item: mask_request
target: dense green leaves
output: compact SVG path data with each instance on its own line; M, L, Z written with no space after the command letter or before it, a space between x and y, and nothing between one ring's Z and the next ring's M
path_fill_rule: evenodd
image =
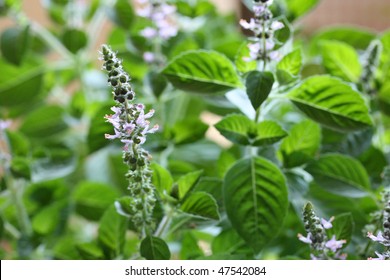
M345 43L334 41L322 41L321 45L323 64L328 73L334 76L339 77L346 81L356 82L360 77L362 71L362 67L360 63L358 53L354 49L354 48Z
M128 29L131 25L132 24L135 17L132 6L130 4L127 0L116 0L116 2L113 7L109 14L109 15L114 22L119 26L125 29Z
M215 126L220 133L231 141L242 145L246 145L259 146L272 144L277 142L281 139L285 137L287 134L276 122L272 121L265 121L258 123L256 123L246 117L247 116L233 114L226 117L216 124Z
M302 111L310 118L329 128L344 132L360 130L372 125L372 121L369 115L367 106L359 93L352 89L348 84L344 83L338 79L328 76L314 76L303 81L299 86L288 93L287 97Z
M358 197L367 195L370 190L370 183L368 175L361 163L355 159L351 157L339 154L327 154L322 156L317 160L310 163L305 169L311 174L318 185L330 192L341 195L351 197Z
M320 31L312 38L311 46L313 53L317 52L320 43L324 40L333 40L343 42L357 49L361 49L361 50L365 49L369 46L370 42L376 38L376 35L370 30L366 30L355 27L345 26L338 27L332 27L324 29Z
M285 2L287 9L288 15L288 19L292 21L304 15L316 6L319 1L320 0L287 0L283 1Z
M219 220L219 216L217 203L215 199L209 194L204 192L194 192L186 198L180 208L182 211L199 217L212 219Z
M151 167L153 171L152 184L156 187L160 194L169 194L171 190L173 184L173 180L171 175L168 170L161 166L156 163L152 163Z
M1 34L0 41L0 46L1 52L4 58L9 62L16 65L20 65L22 62L27 52L29 47L30 37L30 29L29 25L24 27L12 27L7 29Z
M283 57L282 59L277 65L276 70L277 68L276 75L277 79L280 84L286 84L290 82L295 80L299 74L301 70L302 64L302 55L301 50L297 49Z
M309 120L305 120L293 126L289 133L288 137L284 138L280 146L279 152L281 156L283 163L284 167L290 168L298 166L303 164L307 162L314 157L316 153L319 149L321 140L321 130L319 125Z
M351 213L345 213L335 217L334 221L332 223L332 229L331 227L328 231L329 236L335 235L337 241L338 240L346 240L348 244L351 240L352 235L354 230L354 222Z
M49 234L55 231L61 221L62 216L64 216L64 212L66 205L66 201L60 200L42 209L36 214L32 220L32 227L35 232L39 234L44 235Z
M257 110L260 106L267 98L271 91L274 82L274 78L272 72L266 72L252 71L247 75L246 80L246 91L249 98L254 109Z
M30 137L37 138L46 138L59 133L65 130L67 126L64 120L64 111L62 107L56 106L48 106L46 107L42 107L34 111L27 116L21 126L20 131L26 135Z
M39 95L43 82L43 67L36 62L28 61L21 66L17 67L7 63L3 60L0 60L0 67L1 71L0 80L0 106L15 106L25 104L31 104L32 101L36 100Z
M257 254L269 241L275 237L283 221L286 214L288 205L287 190L285 179L280 170L272 163L265 159L258 157L253 157L239 160L227 173L224 180L224 199L228 217L233 227L252 249Z
M200 171L191 172L179 178L179 179L176 184L177 184L178 192L178 197L179 199L183 199L194 187L199 180L203 172L202 170L198 170Z
M77 213L88 219L94 220L98 220L107 208L108 207L113 204L115 200L119 195L118 191L111 187L111 186L100 183L90 182L81 182L76 188L73 194L73 198L75 202L76 210Z
M104 213L99 223L98 236L99 243L103 246L108 257L113 258L120 255L123 251L123 247L125 243L125 236L128 222L128 218L118 214L115 209L114 205L110 205Z
M165 241L157 237L151 236L147 236L146 238L142 240L140 248L140 252L141 256L149 260L169 260L171 256L170 251Z
M242 87L241 82L232 63L223 55L214 51L208 51L200 50L198 51L190 51L173 59L165 68L162 72L175 87L187 91L202 93L213 94L231 89L231 88Z
M73 53L77 53L78 51L82 49L86 46L88 42L88 38L86 34L81 30L73 28L70 28L63 31L62 38L61 38L64 45L67 49Z

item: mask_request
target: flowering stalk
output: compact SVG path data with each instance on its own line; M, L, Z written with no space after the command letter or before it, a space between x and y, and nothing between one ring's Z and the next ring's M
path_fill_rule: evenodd
M367 50L365 54L363 65L363 71L360 80L363 89L365 93L371 94L375 93L375 88L373 85L374 75L377 68L379 64L380 57L382 50L382 46L379 40L374 40L370 45Z
M382 213L383 221L383 234L381 230L375 235L370 232L367 233L367 237L368 237L372 240L381 244L386 247L385 251L381 254L377 252L374 253L377 255L377 258L368 258L371 260L390 260L390 191L386 191L383 196L384 204L384 209Z
M305 243L310 244L311 250L311 257L313 260L330 259L345 259L347 255L339 253L341 252L339 250L347 240L337 240L335 235L329 240L326 233L326 229L330 229L333 226L331 222L333 221L334 217L330 218L330 220L321 219L315 214L313 206L311 203L307 203L304 208L303 213L303 218L305 229L307 233L307 238L299 233L298 235L299 240Z
M152 42L153 50L145 52L143 55L145 62L157 65L164 65L165 61L165 58L161 51L161 47L164 41L176 36L178 32L178 28L175 17L176 8L174 5L168 4L164 1L144 0L136 0L136 13L140 16L148 19L152 22L152 26L147 27L140 31L140 35L147 39L148 41Z
M274 50L276 44L276 40L274 37L274 31L284 28L284 24L281 22L273 19L273 15L269 8L272 4L274 0L253 0L253 8L254 18L251 18L249 22L243 19L240 20L240 25L245 29L252 31L254 36L249 38L250 42L248 46L250 53L249 57L245 58L248 61L263 61L263 69L265 69L267 62L271 60L275 60L279 58L279 53Z
M142 104L137 104L133 103L135 94L130 84L130 76L123 70L121 60L117 58L115 53L107 46L103 44L101 54L104 61L103 67L108 73L108 81L111 86L116 106L111 108L114 114L105 116L106 120L114 126L114 135L105 134L105 139L118 139L124 144L123 151L123 162L129 166L129 170L126 174L129 184L128 188L133 201L131 205L132 213L132 220L137 229L144 235L150 233L152 226L152 213L155 203L154 187L151 182L152 172L150 168L151 155L142 146L146 140L146 135L155 132L158 128L158 124L151 128L148 119L154 115L154 109L145 114L145 106Z

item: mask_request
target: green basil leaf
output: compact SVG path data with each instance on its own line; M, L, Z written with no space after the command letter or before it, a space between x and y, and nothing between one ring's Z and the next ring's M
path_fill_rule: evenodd
M233 227L242 238L246 241L247 245L251 247L255 253L259 253L267 243L276 236L287 213L288 203L288 196L285 178L279 169L272 163L264 158L256 157L251 157L239 161L229 169L224 179L224 199L228 217Z
M372 126L372 121L364 101L360 94L351 88L348 84L344 83L338 79L328 76L313 76L303 81L301 85L289 92L287 96L294 104L310 118L329 128L343 132L359 130Z
M45 235L53 233L56 229L63 218L63 213L62 213L67 205L66 201L60 200L48 206L43 208L36 214L34 216L32 220L32 227L35 232L41 235Z
M52 106L42 107L30 113L25 119L20 127L20 131L24 133L26 136L34 138L46 138L62 132L68 127L64 120L64 110L59 106Z
M351 82L356 82L360 78L362 71L362 67L360 63L358 54L356 50L352 47L347 44L342 42L332 41L324 41L320 43L320 47L322 52L323 65L329 74L340 78L346 81Z
M226 91L233 88L242 87L242 84L231 61L226 57L218 52L212 51L199 50L197 51L189 51L181 55L176 57L164 68L162 72L175 87L182 90L209 94L213 94Z
M246 91L249 98L254 109L257 110L260 106L267 98L271 91L274 83L274 78L272 72L266 72L252 71L247 75L246 80Z
M164 240L161 239L157 237L152 236L148 236L142 240L140 247L140 255L148 260L169 260L171 256L170 250Z
M114 188L108 185L93 182L85 181L77 185L75 190L73 194L73 199L75 203L75 208L77 213L87 219L96 221L101 217L106 209L115 202L115 199L120 195L118 191Z
M104 254L102 250L96 243L92 242L90 243L86 243L78 244L75 246L77 251L82 257L85 260L103 260L104 258Z
M64 45L67 49L73 53L77 53L80 50L87 46L88 40L88 38L85 32L81 30L73 28L68 28L70 29L65 29L62 35L62 41Z
M281 61L278 63L276 68L277 70L276 75L277 79L280 84L287 84L295 80L299 74L301 70L302 66L302 54L300 49L297 49L283 57Z
M118 214L114 206L115 205L111 205L104 213L99 223L98 236L98 240L106 254L108 258L113 259L119 256L123 253L123 249L125 242L125 238L127 227L128 222L128 218Z
M178 188L178 195L179 199L183 199L195 186L198 182L200 178L203 173L203 170L199 170L197 171L188 173L185 175L179 178L176 184L177 184Z
M0 41L0 47L3 57L9 62L15 65L21 65L29 47L30 40L31 40L30 32L30 28L28 25L24 27L12 27L7 29L1 34Z
M314 49L310 52L314 53L318 52L318 49L321 41L326 40L331 40L343 42L357 49L366 50L372 40L376 39L376 34L370 30L367 30L360 28L345 26L339 27L331 27L320 31L312 37L311 49Z
M315 182L321 187L330 192L336 194L349 197L359 197L366 196L371 189L369 178L367 172L359 161L351 157L339 154L327 154L320 157L319 159L312 162L305 168L314 178Z
M169 171L163 167L154 162L150 165L153 171L153 175L152 180L153 184L161 195L164 194L170 194L172 187L173 183L173 179Z
M180 208L181 211L197 216L204 218L210 219L219 220L220 218L218 211L218 206L216 200L209 194L205 192L194 192L187 197L184 201Z
M43 65L32 61L26 61L22 66L18 67L12 65L0 59L0 67L1 71L0 80L0 106L14 106L30 104L39 97L43 83Z
M309 12L312 9L318 4L319 0L286 0L284 1L287 7L287 13L289 21L293 21Z
M129 29L131 26L135 18L134 12L132 7L129 2L130 1L124 0L116 0L116 2L113 7L109 14L109 15L111 19L115 23L120 27L125 29Z
M283 139L279 149L279 154L283 162L283 165L288 168L291 168L302 165L306 163L312 159L320 148L321 138L321 129L319 125L309 120L305 120L293 126L289 133L287 137Z
M215 126L218 131L224 136L231 141L242 145L246 145L259 146L272 144L277 142L281 139L285 137L287 134L276 122L272 121L264 121L257 124L245 116L241 115L233 114L224 118L219 122Z

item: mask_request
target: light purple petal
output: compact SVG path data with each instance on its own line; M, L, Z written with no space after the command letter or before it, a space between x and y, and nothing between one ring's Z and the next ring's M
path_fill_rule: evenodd
M325 247L326 247L335 252L343 246L346 242L346 240L336 240L336 236L334 235L333 235L331 240L330 240L325 243Z
M309 244L313 243L312 242L311 237L311 233L308 233L307 237L303 236L302 234L298 234L298 239L303 242Z
M334 217L331 217L328 221L322 218L321 219L321 223L324 228L325 229L329 229L333 227L331 226L333 226L331 222L334 220Z
M368 237L372 240L378 242L385 242L386 240L383 236L381 231L379 231L377 235L378 236L376 236L369 232L367 233L367 237Z

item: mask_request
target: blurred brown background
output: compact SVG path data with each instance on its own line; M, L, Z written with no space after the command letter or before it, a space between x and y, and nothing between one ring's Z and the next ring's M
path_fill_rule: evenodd
M382 31L390 28L390 0L322 0L318 6L308 15L300 21L301 26L306 33L311 33L319 28L329 25L341 24L356 25L374 29L378 31ZM25 12L32 18L43 24L48 22L47 16L42 8L41 0L24 0L23 3ZM240 0L210 0L210 2L214 2L222 12L240 11ZM9 20L0 19L0 30L11 24Z

